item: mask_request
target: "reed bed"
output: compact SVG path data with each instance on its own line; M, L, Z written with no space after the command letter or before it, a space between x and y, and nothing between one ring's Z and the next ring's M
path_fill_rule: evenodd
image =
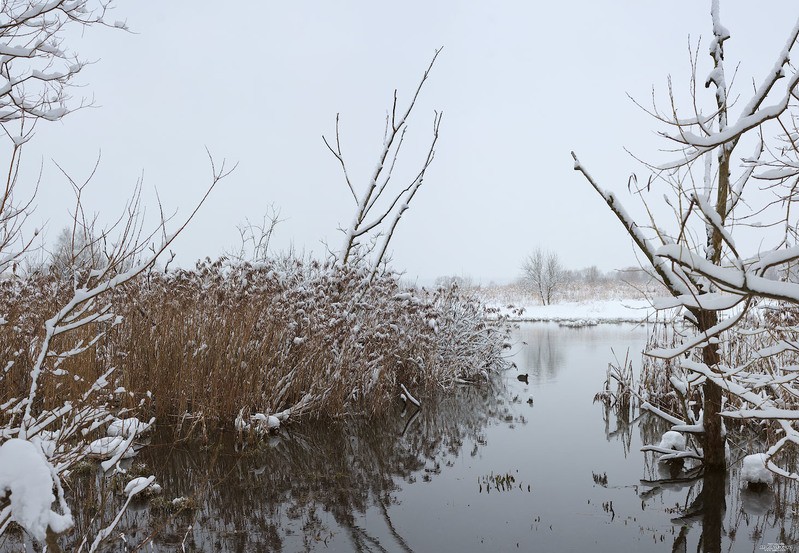
M256 264L204 260L191 270L153 271L107 296L108 309L119 316L112 321L84 326L57 346L65 351L80 342L100 337L84 354L68 358L55 368L51 367L37 400L45 405L79 397L86 384L115 366L107 400L120 408L138 407L162 420L189 421L196 427L231 426L237 414L270 413L286 418L371 414L382 411L406 392L418 397L461 381L477 381L506 366L503 350L507 345L507 328L487 319L485 310L476 298L453 287L431 290L401 288L397 274L387 272L367 282L368 270L287 257ZM28 375L45 320L72 291L70 279L51 273L39 273L24 279L9 279L0 283L0 300L10 307L0 331L0 355L15 362L5 371L0 402L25 393Z

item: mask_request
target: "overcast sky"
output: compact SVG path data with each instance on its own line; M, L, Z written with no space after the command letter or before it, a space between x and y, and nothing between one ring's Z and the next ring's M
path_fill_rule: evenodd
M703 80L712 62L706 53L710 30L709 1L590 0L569 2L343 1L226 3L176 0L168 2L119 2L111 19L125 20L133 33L93 28L71 42L74 50L97 63L82 71L76 96L93 97L96 107L74 113L58 124L41 125L26 151L27 169L44 168L35 220L46 221L51 239L66 222L71 189L53 166L55 160L78 179L89 173L100 151L103 157L85 203L103 219L117 213L139 177L144 175L145 203L155 212L155 187L165 207L185 216L210 182L206 151L239 167L220 186L175 246L182 266L204 256L215 257L238 244L237 223L260 219L273 204L283 217L273 241L274 252L291 247L321 256L326 242L336 250L343 239L336 227L351 221L355 204L321 135L333 136L336 113L340 113L343 146L356 187L365 185L381 146L384 121L395 87L402 105L408 100L437 47L444 47L410 121L407 152L399 160L408 170L417 169L431 134L434 109L444 113L436 158L423 186L400 225L393 244L394 266L424 281L446 274L465 275L484 282L516 278L524 257L538 246L557 251L569 269L596 265L607 271L636 263L631 243L595 192L572 170L571 149L606 187L624 192L630 172L645 173L623 147L646 159L659 160L653 121L627 98L626 93L649 104L653 85L663 100L669 74L679 94L687 90L690 45L700 40L700 75ZM745 88L771 68L799 12L794 2L767 0L758 3L722 1L722 19L733 35L726 45L727 60L741 60L736 85Z

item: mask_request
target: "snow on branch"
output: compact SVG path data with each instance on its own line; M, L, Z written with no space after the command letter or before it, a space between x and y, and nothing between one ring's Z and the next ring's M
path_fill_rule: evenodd
M775 251L765 256L761 262L751 265L748 270L731 267L724 267L716 265L693 252L687 247L679 245L666 245L657 250L657 255L673 262L697 274L707 277L715 283L731 291L752 296L763 297L793 303L799 303L799 283L772 280L758 275L765 268L774 266L778 261L782 263L796 259L797 249Z
M785 45L779 54L773 67L742 110L739 119L732 125L721 125L718 131L707 136L700 136L688 130L692 125L679 125L679 133L672 135L660 133L665 137L682 144L696 148L695 156L698 157L710 149L726 144L728 147L736 142L741 135L785 113L799 81L799 72L794 72L787 81L784 94L771 106L763 107L764 103L778 81L786 76L785 67L790 63L790 53L799 38L799 19L789 34ZM717 88L717 94L725 94L717 100L726 107L726 91L720 63L723 55L722 44L730 35L720 22L718 15L718 0L714 0L712 8L714 39L711 45L711 53L718 64L708 78L706 84L714 83Z
M348 188L356 203L356 210L351 223L343 231L345 235L342 247L336 255L338 262L345 266L352 258L363 259L375 250L376 254L371 262L370 281L374 276L385 258L389 243L401 218L423 183L424 177L434 158L442 116L441 112L435 112L433 122L433 137L421 168L410 182L398 190L391 190L392 177L408 128L408 119L441 51L438 48L424 73L407 107L398 111L398 98L395 90L391 112L386 116L386 131L378 161L363 191L358 193L348 171L341 145L339 123L339 117L336 118L335 146L323 136L324 143L338 161ZM387 230L381 230L389 220Z
M743 309L737 316L731 316L724 319L719 323L703 332L701 332L684 340L681 345L671 348L653 348L646 351L646 355L652 357L662 359L673 359L685 354L693 349L707 344L719 335L735 327L740 321L747 309Z
M697 148L706 150L723 145L735 140L748 131L760 126L770 120L775 119L785 112L792 97L791 93L799 81L799 71L791 77L788 84L789 90L782 99L773 105L761 109L754 114L742 117L734 124L709 136L699 136L687 130L682 130L676 135L662 135L676 142Z
M653 305L660 310L681 307L685 320L693 329L686 333L675 323L668 337L655 337L661 345L646 352L651 361L653 397L664 393L664 406L682 406L691 424L679 424L676 418L646 402L641 406L670 421L676 431L701 433L705 465L725 468L723 419L776 421L786 435L769 450L769 469L797 480L799 475L779 468L770 460L784 445L799 445L799 432L793 429L799 397L797 364L799 322L799 282L797 268L799 253L795 203L799 165L799 132L794 99L799 97L799 74L789 61L799 39L799 20L793 27L774 64L734 117L725 72L725 44L732 34L721 22L719 0L711 0L712 34L709 51L714 64L706 78L698 78L698 56L691 59L690 90L694 117L680 117L669 78L670 111L667 115L656 107L644 110L667 129L659 134L679 145L673 150L681 158L659 165L638 160L652 173L645 187L628 191L641 197L646 215L638 220L625 211L615 194L599 186L573 153L574 169L583 175L615 215L673 297L656 299ZM739 249L743 227L756 229L762 226L783 232L778 247L747 256ZM652 184L665 185L664 202L673 216L670 228L644 196ZM744 199L744 190L751 179L760 179L770 197L754 194ZM698 95L697 82L714 90L713 106L705 106ZM748 157L735 157L734 150L744 136L755 148ZM701 400L701 414L695 415L689 403ZM764 225L752 218L765 215L774 219ZM673 360L684 373L674 372ZM765 234L759 238L762 243L772 238Z
M13 0L0 5L0 125L19 120L22 126L35 124L35 120L57 121L73 110L89 104L83 99L75 106L67 91L73 86L73 79L88 64L63 46L64 36L73 27L99 25L128 29L124 23L109 25L103 21L111 7L110 2L87 0L56 0L49 2L34 2L19 0Z
M616 196L611 192L601 188L588 171L581 163L575 153L571 152L574 162L574 170L580 172L603 199L614 214L622 224L640 251L647 259L673 295L682 295L689 294L690 290L682 278L675 273L670 266L657 255L657 249L643 233L633 217L629 215Z

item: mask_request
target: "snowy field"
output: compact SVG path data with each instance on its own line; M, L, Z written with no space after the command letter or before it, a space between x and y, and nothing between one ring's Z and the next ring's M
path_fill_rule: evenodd
M563 302L551 305L542 305L538 303L526 303L522 302L515 304L510 308L511 304L501 305L489 302L488 306L498 308L500 313L506 315L514 322L557 322L569 326L589 326L602 323L635 323L650 320L654 317L654 310L647 299L611 299L609 300L590 300L570 302Z
M503 286L491 286L477 289L476 292L488 307L496 309L499 315L504 315L514 322L556 322L566 326L588 326L604 323L636 323L653 319L655 312L651 300L665 294L663 290L657 288L650 283L641 283L635 286L616 280L609 280L592 284L573 282L559 289L553 300L551 305L544 305L538 296L517 283Z

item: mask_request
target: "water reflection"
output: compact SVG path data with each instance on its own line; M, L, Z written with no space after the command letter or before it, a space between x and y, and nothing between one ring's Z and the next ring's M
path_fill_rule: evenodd
M739 464L744 445L750 448L758 441L756 437L733 433L728 436L735 449L740 452L739 456L732 455L728 472L705 472L700 465L684 464L673 462L658 462L654 456L648 454L645 458L645 478L641 480L642 490L638 495L642 500L642 507L657 512L659 506L654 501L657 496L666 514L672 514L671 522L679 531L673 540L672 551L700 551L704 552L769 550L774 551L795 551L799 542L799 527L795 524L793 511L799 498L799 488L793 481L777 480L772 488L754 490L742 485L739 478ZM638 423L642 443L655 443L666 428L661 420L649 415L642 415ZM763 443L755 446L755 449L764 449Z
M525 345L521 351L523 366L527 368L532 379L537 383L556 379L558 372L563 365L563 348L569 345L562 339L563 329L554 325L547 324L543 325L532 325L524 330L524 337ZM580 329L570 329L576 334Z
M119 526L128 541L115 543L109 550L123 551L132 544L151 543L164 550L185 546L203 550L244 551L289 551L322 549L362 551L413 551L407 539L407 530L399 530L392 520L392 510L399 502L403 486L427 482L458 462L460 456L477 456L480 449L488 444L491 427L517 427L525 423L525 418L511 409L522 402L507 397L500 379L491 386L462 386L425 403L422 410L407 412L398 404L390 417L317 422L285 427L280 434L242 446L231 434L206 449L186 444L174 446L174 436L163 426L136 460L145 466L134 469L153 472L165 491L165 500L186 496L196 500L198 509L176 514L155 507L169 507L166 500L136 503ZM72 550L77 545L68 537L61 540L63 549ZM82 528L92 523L88 518L77 521ZM94 502L96 496L82 498Z
M735 463L728 475L707 475L693 465L659 463L653 455L639 452L643 444L657 443L668 426L659 419L632 410L616 413L592 402L615 351L640 351L647 331L620 326L571 329L538 324L522 326L517 339L528 344L516 356L517 368L491 387L459 387L424 403L420 412L404 411L400 403L385 416L290 425L268 439L237 448L232 434L206 447L177 443L163 424L132 469L154 474L164 489L164 498L137 502L123 520L119 530L127 542L117 539L105 550L188 551L561 551L753 551L776 544L799 551L799 513L795 512L797 486L781 480L763 493L739 488ZM76 503L97 504L103 489L121 491L121 485L89 474L71 490ZM108 518L112 504L82 511L79 527L100 526L93 516ZM175 513L170 501L178 496L195 499L194 508ZM75 550L76 538L67 535L60 542L65 551ZM16 551L11 540L0 543L0 551ZM733 447L733 460L742 455L742 449Z

